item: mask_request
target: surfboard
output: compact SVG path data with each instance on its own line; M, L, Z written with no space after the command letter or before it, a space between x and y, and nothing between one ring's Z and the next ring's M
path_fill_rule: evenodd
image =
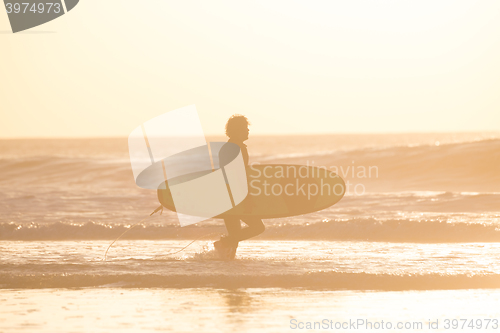
M272 164L255 164L246 168L248 184L248 195L242 202L231 209L214 218L223 218L231 216L250 216L265 219L287 217L306 214L325 209L335 204L341 200L345 192L345 184L342 178L333 172L324 168L302 165ZM166 208L175 212L175 206L168 185L169 180L160 185L157 192L159 202ZM194 175L189 175L186 179L204 176L207 172ZM176 179L177 182L183 179Z

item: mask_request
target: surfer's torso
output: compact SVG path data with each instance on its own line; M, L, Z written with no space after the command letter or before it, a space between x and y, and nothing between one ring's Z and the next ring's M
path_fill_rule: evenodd
M241 151L245 166L247 166L249 162L249 156L248 152L247 145L240 141L239 142L231 139L229 139L228 142L236 144L239 146Z

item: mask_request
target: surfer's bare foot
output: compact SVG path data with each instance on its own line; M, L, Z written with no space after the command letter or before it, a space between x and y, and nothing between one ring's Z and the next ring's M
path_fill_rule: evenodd
M214 243L214 248L217 252L220 258L223 259L233 259L235 258L236 250L238 246L238 243L230 240L228 237L222 236L220 240L215 242Z

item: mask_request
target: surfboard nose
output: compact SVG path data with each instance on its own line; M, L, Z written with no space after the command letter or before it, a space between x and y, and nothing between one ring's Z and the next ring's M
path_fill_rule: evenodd
M19 32L25 30L38 26L53 20L63 15L73 9L78 4L79 0L4 0L5 6L13 33Z

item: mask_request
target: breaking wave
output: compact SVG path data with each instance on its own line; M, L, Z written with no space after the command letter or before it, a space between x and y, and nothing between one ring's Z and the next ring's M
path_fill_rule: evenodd
M269 225L264 233L255 239L268 240L323 240L399 242L443 243L462 242L500 242L500 228L493 224L470 223L460 222L450 223L443 221L430 220L418 221L408 219L378 220L370 218L362 219L356 218L345 221L328 221L306 224L289 224ZM83 224L60 223L46 224L26 224L6 223L0 224L0 240L113 240L129 229L122 239L156 240L161 239L196 239L210 234L225 233L225 229L222 225L216 226L202 224L183 228L177 225L139 225L133 228L128 225L111 225L90 222Z

